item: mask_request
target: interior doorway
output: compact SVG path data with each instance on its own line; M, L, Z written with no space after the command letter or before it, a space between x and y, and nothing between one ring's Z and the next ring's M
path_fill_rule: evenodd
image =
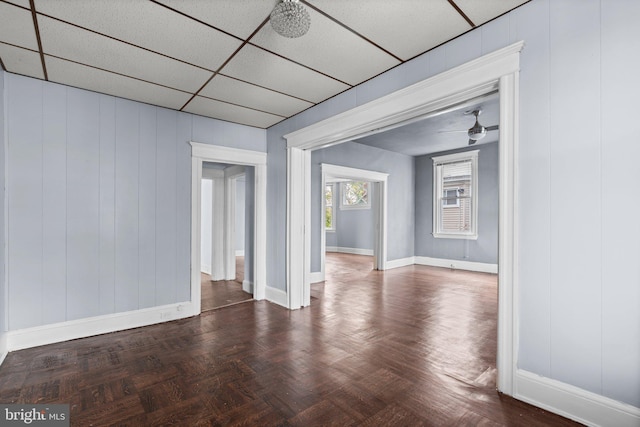
M253 287L250 278L245 280L245 270L251 270L251 266L245 266L245 262L250 263L253 258L251 239L253 231L250 221L254 217L253 204L245 195L254 193L251 182L247 192L246 175L253 176L253 167L223 163L203 162L203 170L201 204L201 302L202 312L250 300L252 299ZM245 258L245 247L248 253Z
M516 362L518 335L517 323L518 313L517 294L517 234L516 179L515 166L517 162L518 130L519 54L523 47L523 42L518 42L371 102L286 135L287 147L287 225L289 236L287 243L287 270L289 306L293 309L309 305L309 278L310 236L295 234L296 230L310 229L310 190L311 150L351 140L359 136L408 123L434 111L498 90L500 115L499 132L499 244L498 293L497 388L505 394L514 395L514 381L517 369Z

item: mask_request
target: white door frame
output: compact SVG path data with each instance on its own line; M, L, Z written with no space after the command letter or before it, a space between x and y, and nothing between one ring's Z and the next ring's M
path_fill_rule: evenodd
M338 179L362 181L366 181L376 184L376 190L373 195L372 206L374 213L374 224L375 228L374 237L374 269L381 270L386 270L387 252L387 180L389 174L368 170L323 163L321 164L322 184L320 191L322 192L328 179ZM321 224L320 227L321 233L320 246L321 268L319 281L323 281L325 277L326 245L326 233L324 229L325 199L323 196L322 199L320 220ZM334 206L337 210L337 199L334 199ZM305 300L308 293L305 286Z
M236 220L236 207L237 179L245 174L244 166L234 165L224 169L225 201L225 213L224 248L225 280L235 280L236 276L236 259L235 250Z
M253 266L254 290L253 299L260 300L265 298L266 284L266 215L267 209L266 184L267 172L266 168L267 158L267 153L205 144L190 141L192 148L192 171L191 210L192 214L191 223L191 302L193 306L193 315L201 313L200 247L201 207L201 194L202 168L203 162L211 162L228 163L247 166L253 166L255 171L254 190L255 213L254 218L254 262Z
M518 217L516 192L517 176L515 169L518 153L519 54L525 43L518 42L388 95L286 135L287 145L287 258L286 272L289 307L293 309L309 305L303 290L309 286L310 244L310 221L310 190L311 150L351 140L366 133L372 133L413 120L421 116L496 90L500 93L499 168L498 335L497 364L498 373L497 388L505 394L513 395L518 343L518 304L517 259L518 241L517 237Z

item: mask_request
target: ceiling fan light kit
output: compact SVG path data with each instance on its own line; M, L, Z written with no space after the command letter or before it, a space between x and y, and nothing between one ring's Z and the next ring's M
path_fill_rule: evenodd
M276 5L270 15L270 22L273 29L279 34L288 38L297 38L306 34L310 27L310 15L303 5L296 0L284 0Z

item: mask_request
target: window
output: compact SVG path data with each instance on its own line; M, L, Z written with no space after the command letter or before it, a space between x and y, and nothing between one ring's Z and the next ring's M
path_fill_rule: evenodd
M361 181L350 181L341 183L341 193L342 191L341 206L342 209L367 209L370 207L369 194L369 183Z
M475 150L443 156L433 157L434 167L434 173L433 192L434 196L433 235L437 238L452 238L477 239L477 162L478 150Z
M334 198L334 193L335 183L327 183L325 187L325 231L335 231Z

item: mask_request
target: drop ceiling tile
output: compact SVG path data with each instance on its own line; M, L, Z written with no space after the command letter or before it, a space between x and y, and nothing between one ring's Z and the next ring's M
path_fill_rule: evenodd
M210 70L216 70L240 46L241 41L157 4L144 0L96 0L88 1L66 0L36 0L36 11L43 13L110 36Z
M250 41L269 50L352 85L357 84L399 64L400 61L347 29L312 9L307 7L311 18L311 26L307 34L302 37L294 39L283 37L277 34L270 25L265 25Z
M34 50L38 50L38 46L34 28L32 15L30 11L24 9L7 3L0 2L0 42L3 42Z
M12 3L21 6L25 8L30 9L30 1L28 0L3 0L9 3Z
M13 73L34 77L40 79L44 78L41 59L39 53L34 51L0 43L0 57L7 68L6 71Z
M456 3L475 25L480 25L500 15L525 3L530 0L485 0L481 1L475 0L456 0Z
M288 117L312 106L313 104L296 98L221 75L216 75L203 89L199 94L203 96L220 100L279 115Z
M211 72L129 45L101 35L72 26L50 18L39 16L38 20L44 53L137 78L176 89L188 91L197 91L207 79L211 76Z
M52 57L46 55L45 60L50 81L129 99L173 109L179 109L190 99L190 94L160 86L90 67Z
M183 111L232 122L257 127L266 128L285 119L283 117L274 115L222 102L199 96L197 96L185 107Z
M335 18L339 21L402 59L407 60L432 48L472 28L453 7L445 0L404 0L400 1L378 0L369 0L364 8L362 2L338 0L307 0L312 4Z
M312 102L319 102L349 88L349 86L309 69L250 45L245 45L241 51L221 70L223 74L256 84Z
M226 0L204 1L164 0L157 1L206 23L236 36L240 38L245 39L254 32L257 27L270 15L272 9L279 0L258 1L254 0Z

